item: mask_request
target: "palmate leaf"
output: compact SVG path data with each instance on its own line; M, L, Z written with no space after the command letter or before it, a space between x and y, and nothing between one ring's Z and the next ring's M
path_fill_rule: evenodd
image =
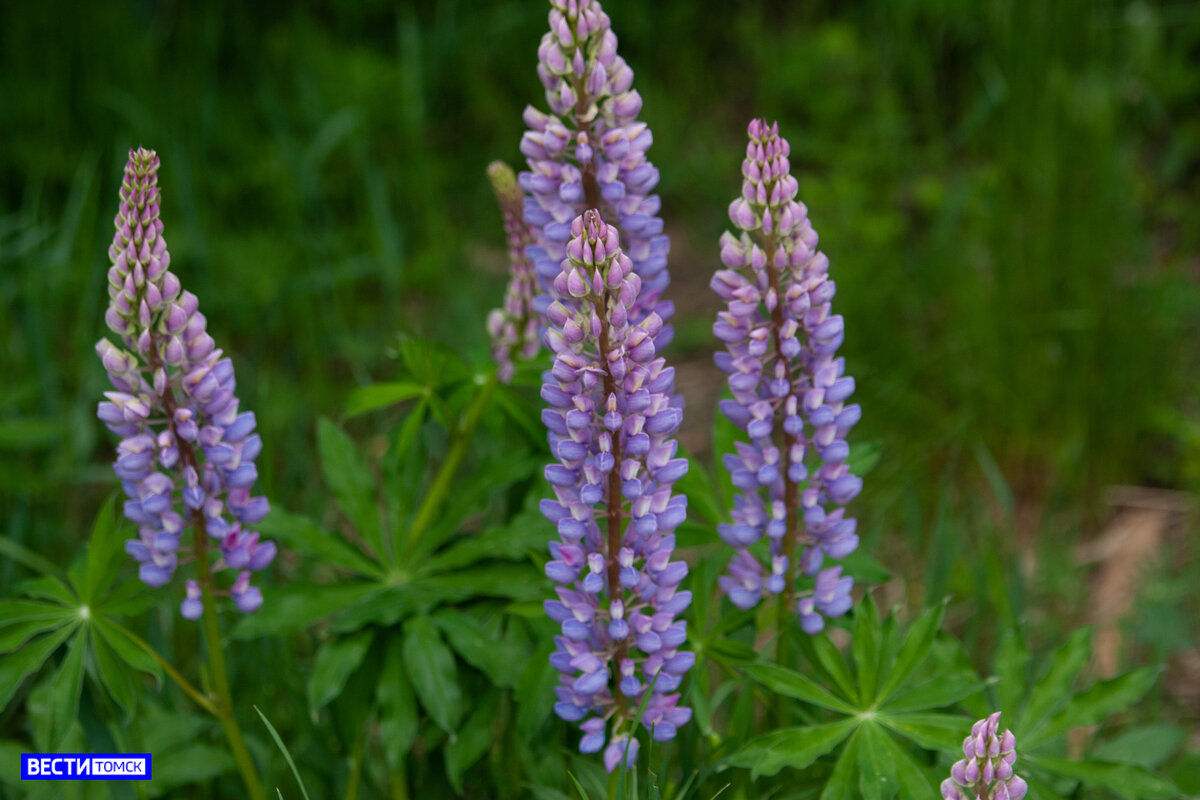
M290 635L306 628L352 605L369 593L378 591L379 584L363 582L346 585L307 583L294 583L275 588L261 608L252 615L243 616L233 628L232 635L234 639L249 639L275 635Z
M378 560L389 559L390 555L384 546L379 509L376 504L376 488L375 479L354 442L343 430L326 418L320 418L317 428L317 447L325 482L336 498L341 509L370 546Z
M428 617L420 616L407 621L404 626L403 656L415 692L422 705L433 720L447 733L454 733L463 713L463 697L458 682L457 668L453 654L443 641L436 627Z
M493 740L493 735L491 727L497 711L499 692L491 689L475 704L474 709L454 738L445 749L445 764L447 776L456 793L463 794L463 774L482 757Z
M88 542L86 568L83 584L80 588L84 602L92 606L98 605L108 593L125 557L122 530L122 516L117 512L116 493L111 493L96 516Z
M257 525L258 532L263 536L278 542L289 550L312 558L319 562L341 567L368 577L382 577L383 571L378 565L349 543L340 534L327 531L305 517L287 512L274 507L269 514Z
M374 638L374 631L366 630L347 637L335 637L324 642L318 650L312 668L307 686L309 706L314 713L339 695L350 677L360 666Z
M874 721L867 721L862 724L859 734L860 738L859 749L859 789L864 800L890 800L895 796L897 789L897 777L894 762L888 744L890 737Z
M1157 680L1162 671L1159 667L1143 667L1112 679L1095 683L1085 691L1070 698L1064 709L1042 725L1031 728L1026 736L1031 746L1052 739L1067 732L1070 728L1097 724L1111 714L1130 707L1147 693Z
M776 693L846 714L854 714L857 710L854 706L850 705L802 674L773 665L765 664L752 664L742 667L743 671L752 678Z
M822 792L820 800L859 800L858 763L861 728L856 730L846 743Z
M913 674L917 667L927 656L941 626L947 603L945 600L924 612L910 627L896 657L895 663L887 674L876 698L884 701L900 688Z
M408 382L386 382L359 387L353 391L347 401L346 414L351 417L387 407L410 399L427 396L431 391L428 387Z
M878 614L871 594L867 593L855 610L855 624L852 645L859 690L861 697L868 700L875 698L876 683L880 667L880 639Z
M926 773L917 763L909 752L898 744L892 736L884 734L881 738L886 751L884 755L893 764L900 798L936 798L938 789L929 779Z
M897 733L926 749L938 751L945 750L952 752L962 747L962 742L973 721L968 717L948 714L922 713L882 714L878 718L885 725Z
M418 710L415 696L407 675L403 654L403 642L394 636L387 643L382 669L376 691L380 720L380 736L389 769L396 770L403 762L416 738L418 731Z
M895 694L884 703L883 710L892 713L921 711L929 709L950 706L979 693L995 682L995 680L979 680L973 676L965 675L940 675Z
M784 767L802 769L812 764L817 758L830 752L849 736L859 722L855 717L837 722L775 731L751 740L728 758L731 765L752 768L752 777L777 774Z
M80 623L76 622L53 631L25 645L18 651L0 659L0 712L5 708L25 678L40 668L51 654L77 630Z
M1024 733L1033 733L1046 717L1065 707L1072 695L1072 687L1091 656L1092 628L1082 628L1073 632L1066 643L1055 651L1043 677L1035 684L1023 713L1020 717L1019 728Z
M510 637L500 637L500 624L489 625L480 620L476 615L455 608L445 608L433 615L432 619L445 635L453 649L469 664L487 675L494 685L503 688L512 688L517 684L523 670L527 647Z
M1025 758L1026 762L1037 768L1080 781L1095 788L1106 789L1130 800L1179 797L1179 788L1170 780L1143 767L1126 764L1113 764L1096 761L1072 761L1067 759L1039 756Z

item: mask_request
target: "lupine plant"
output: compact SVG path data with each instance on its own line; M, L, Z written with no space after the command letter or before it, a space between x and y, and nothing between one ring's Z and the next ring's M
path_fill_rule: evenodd
M672 306L650 131L610 19L597 0L552 0L536 64L548 111L526 108L520 174L497 161L486 172L500 208L509 275L501 306L476 321L478 358L404 332L391 345L395 374L350 390L341 419L319 418L313 434L322 483L303 509L286 510L253 493L265 444L237 396L232 358L216 347L196 296L183 289L164 240L158 155L146 148L129 151L109 255L107 328L95 351L112 386L97 415L118 439L114 468L119 486L101 510L83 553L64 569L4 536L0 552L33 573L0 602L0 722L0 763L21 751L151 751L156 778L134 790L13 784L23 797L267 797L260 774L283 796L365 797L630 798L937 798L964 800L1179 797L1179 787L1155 770L1181 749L1178 738L1147 757L1152 731L1129 725L1131 707L1153 690L1159 668L1146 666L1107 680L1082 679L1092 649L1089 629L1080 629L1035 664L1026 629L983 616L948 626L952 597L904 603L906 583L872 559L849 510L880 451L846 438L861 416L841 344L856 328L834 312L835 275L799 198L801 171L777 122L750 121L740 184L710 284L723 305L704 347L728 378L712 438L717 470L679 448L684 405L670 360ZM232 691L238 668L272 676L253 698ZM194 620L201 620L208 664L194 666ZM264 724L243 733L252 702ZM733 191L737 152L725 153ZM236 620L222 640L222 615Z

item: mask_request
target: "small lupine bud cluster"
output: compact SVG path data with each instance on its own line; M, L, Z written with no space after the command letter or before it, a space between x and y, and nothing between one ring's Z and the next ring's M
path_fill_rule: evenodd
M681 677L694 664L695 654L685 650L686 622L677 618L691 602L691 593L677 588L688 572L685 561L672 561L676 530L686 519L686 497L672 493L672 484L685 474L688 466L673 437L683 417L672 397L675 371L656 355L655 338L664 323L655 312L635 323L630 315L643 284L620 246L617 228L607 225L597 211L589 210L571 222L571 237L554 286L557 298L548 309L546 342L555 357L541 394L549 407L542 411L555 461L544 469L556 499L542 501L542 511L556 526L562 541L552 543L546 573L557 585L558 600L546 602L546 613L562 626L550 663L562 673L554 711L564 720L582 723L581 752L603 751L606 769L635 763L639 744L633 736L637 712L646 691L651 692L640 720L658 741L668 740L691 718L691 708L679 707Z
M120 439L114 469L128 498L124 505L124 515L138 526L139 537L126 542L126 551L138 562L141 581L155 587L168 583L180 561L181 537L190 523L196 535L219 540L222 558L214 569L228 567L240 572L229 592L240 610L251 613L261 605L261 591L249 585L249 572L264 569L275 556L275 545L243 527L259 522L269 510L267 498L250 495L257 474L254 462L262 447L253 412L239 410L232 363L215 346L195 296L183 289L172 271L160 217L159 160L154 151L131 149L123 180L108 273L109 308L105 320L125 348L101 338L95 348L114 388L99 405L98 416ZM180 612L191 620L202 614L200 586L190 580Z
M551 0L550 29L543 37L538 50L538 74L544 86L550 115L528 106L524 115L528 129L519 145L530 169L520 174L520 185L529 195L525 202L525 219L537 232L537 245L529 249L543 293L537 300L539 312L547 308L571 232L572 221L586 209L596 208L620 230L624 249L642 283L640 295L627 311L635 325L653 313L666 322L673 315L673 306L659 298L670 280L666 267L669 243L659 216L660 198L652 193L659 180L658 170L645 158L653 136L645 123L637 120L643 101L632 85L633 72L617 52L617 38L598 0ZM655 336L655 345L661 352L673 334L666 324Z
M822 569L825 557L842 558L857 548L856 522L841 508L860 492L861 480L848 471L846 433L860 419L860 406L846 403L854 389L854 379L844 375L844 360L834 356L843 339L843 318L830 312L836 285L828 277L828 259L816 249L818 236L809 223L805 206L795 200L798 186L790 172L788 142L778 135L778 127L757 119L750 124L742 195L730 204L729 217L741 232L737 237L727 231L721 238L721 258L726 268L716 272L710 286L727 305L714 324L714 334L728 348L714 359L726 375L734 399L722 401L720 410L749 437L724 459L738 491L732 523L720 526L720 536L738 550L720 584L735 606L750 609L765 595L788 594L806 632L820 632L826 618L840 616L850 607L853 578L842 576L840 567ZM814 579L811 591L795 591L791 585L797 572ZM766 564L749 549L766 536L770 543Z
M487 327L493 343L492 354L502 381L511 381L514 371L513 359L516 355L526 360L536 356L540 348L539 328L541 323L533 306L537 282L533 265L525 251L536 242L534 232L525 221L523 215L524 193L518 185L514 171L502 161L494 161L486 170L503 216L510 268L510 278L502 307L491 311L487 319Z
M1027 792L1027 783L1014 772L1016 757L1014 736L1009 730L999 733L1000 712L995 712L986 718L975 723L969 736L963 742L964 757L953 765L950 776L941 785L943 800L1022 800Z

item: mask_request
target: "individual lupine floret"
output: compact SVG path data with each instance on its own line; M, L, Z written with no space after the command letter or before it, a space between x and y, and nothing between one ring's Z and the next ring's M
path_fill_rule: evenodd
M128 498L124 505L125 515L138 526L138 538L126 541L126 550L139 564L139 578L152 587L168 583L178 565L183 531L191 525L198 558L209 537L218 541L223 559L213 567L259 570L271 563L277 548L242 527L259 522L269 510L267 498L250 495L257 474L254 462L262 447L253 412L239 410L232 363L214 344L195 296L181 288L179 279L169 270L170 258L162 232L157 174L160 162L153 150L131 149L123 180L108 273L109 306L105 319L124 347L102 338L95 347L114 388L99 405L98 416L120 438L114 469ZM201 585L189 580L180 613L193 620L203 612ZM232 591L240 609L252 612L261 602L261 594L239 578Z
M686 519L686 497L672 493L672 486L688 469L672 437L682 420L681 411L671 403L674 373L656 353L654 339L663 322L655 312L635 324L629 314L643 285L620 246L617 230L605 223L598 211L589 210L571 222L571 236L555 287L557 299L549 308L546 341L555 358L541 395L549 407L542 411L555 461L544 469L556 499L542 501L542 511L557 527L561 540L551 544L546 573L557 585L557 599L546 603L547 614L562 626L550 664L562 673L554 711L565 720L582 724L581 752L603 751L606 769L632 765L637 757L636 720L646 690L651 692L640 720L660 742L669 739L691 718L691 709L677 705L682 677L695 661L694 653L684 650L687 624L676 617L690 605L691 593L678 588L688 569L684 561L671 561L675 543L674 531Z
M973 725L971 733L963 742L964 758L952 765L951 776L942 782L941 791L944 800L1022 800L1027 792L1027 783L1014 772L1016 759L1015 738L1011 731L998 732L1001 712L997 711Z
M741 232L737 237L727 231L721 238L721 258L726 268L716 272L710 285L728 307L719 314L713 333L728 349L716 355L716 363L727 375L733 399L722 401L720 410L749 437L723 458L738 491L731 523L719 526L720 536L738 551L720 585L737 607L750 608L764 596L786 593L806 632L821 631L825 618L838 616L848 609L853 578L841 575L841 567L822 569L825 557L842 558L857 548L856 523L841 508L861 491L861 480L848 471L846 433L860 418L860 406L845 404L855 388L853 379L844 375L844 360L835 356L843 338L843 318L830 312L836 285L828 277L828 259L816 250L817 239L803 204L796 202L797 182L790 174L788 142L778 135L778 125L756 120L750 123L742 195L730 204L729 217ZM793 589L793 574L815 577L811 592ZM749 549L767 536L769 559L765 564Z
M537 289L537 281L533 265L526 251L536 241L534 232L525 221L523 214L524 193L518 185L514 171L502 161L496 161L489 165L487 173L503 215L510 268L510 277L502 307L491 311L487 320L487 327L492 340L492 356L497 365L500 379L506 382L511 381L514 371L513 357L518 356L526 360L536 356L540 348L540 318L533 305Z
M538 51L538 75L544 86L550 115L528 106L523 116L529 129L520 143L530 170L520 173L520 185L529 195L525 202L525 220L538 232L537 246L530 248L543 294L537 299L539 312L548 307L574 218L588 209L599 209L608 223L619 228L624 250L643 284L637 300L627 311L635 325L653 312L668 322L674 306L660 298L670 279L666 268L669 243L659 216L660 200L653 192L660 174L645 156L653 137L646 124L637 120L643 101L632 85L633 72L617 52L617 38L598 0L551 0L550 31L543 36ZM659 352L669 343L673 331L667 324L654 337Z

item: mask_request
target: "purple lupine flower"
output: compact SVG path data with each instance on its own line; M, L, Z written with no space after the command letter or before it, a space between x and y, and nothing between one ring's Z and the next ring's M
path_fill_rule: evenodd
M166 585L177 568L183 530L191 524L199 546L218 539L223 559L214 566L262 570L273 560L276 546L243 527L260 521L270 509L267 499L250 495L257 474L254 462L262 447L253 412L239 410L232 362L215 346L195 296L183 289L177 276L169 271L170 258L162 232L157 174L160 162L153 150L131 150L125 171L108 276L110 305L105 317L108 327L118 335L123 348L104 338L95 347L114 388L99 405L98 416L120 439L114 469L126 494L125 515L138 526L139 536L126 542L126 550L139 564L139 577L150 586ZM193 620L202 615L202 587L190 579L180 613ZM255 602L237 600L238 607L251 612L262 601L260 592Z
M1023 800L1028 790L1026 782L1013 772L1016 759L1014 735L1007 729L1001 734L998 729L1001 712L997 711L974 724L970 735L963 742L964 757L952 766L951 777L943 781L940 788L944 800Z
M545 311L553 296L553 286L571 234L571 221L588 209L599 209L607 222L619 229L624 249L643 285L637 299L626 311L635 325L655 312L665 322L673 315L673 305L660 298L670 279L666 268L669 245L659 214L661 202L653 192L659 178L658 170L647 160L646 152L653 140L647 124L637 120L643 101L632 85L633 72L617 52L617 38L598 0L551 0L550 31L543 36L538 51L538 74L544 86L550 115L528 106L523 116L528 127L520 146L530 169L519 176L521 186L529 195L525 202L525 220L537 231L537 244L528 251L534 262L542 292L537 301L538 311ZM659 352L671 341L672 329L666 324L654 337Z
M540 317L533 307L537 281L533 265L525 251L536 242L534 232L525 221L523 214L524 193L518 185L515 174L507 164L496 160L488 166L487 173L503 215L510 266L510 278L502 308L494 309L487 318L487 327L493 343L492 356L497 365L500 379L506 382L511 381L514 371L513 356L529 359L537 355L540 348Z
M796 201L797 181L790 175L788 142L778 135L778 125L756 120L750 123L742 196L730 204L729 217L741 231L739 237L727 232L721 237L721 258L727 269L716 271L710 286L727 305L714 324L714 334L728 349L716 355L716 363L727 375L733 399L722 401L720 410L749 437L723 458L738 491L731 523L719 526L720 536L738 551L720 585L735 605L746 610L766 595L786 594L808 633L820 632L826 618L839 616L849 608L852 577L842 577L840 566L821 570L825 557L842 558L857 548L856 522L841 508L858 494L862 481L848 471L846 433L860 418L860 406L845 404L854 389L854 380L844 375L844 361L835 355L843 339L843 317L830 314L835 285L828 277L828 259L816 249L818 237L808 221L806 206ZM749 549L765 535L769 541L769 562L763 563ZM797 573L814 579L811 590L799 591L791 585Z
M562 673L554 711L565 720L581 723L583 753L603 750L606 769L634 763L637 754L636 715L646 690L651 692L640 720L660 742L669 739L691 718L691 709L678 706L681 678L695 661L694 653L684 650L686 623L675 618L691 603L691 593L678 588L688 569L684 561L671 561L677 528L686 519L686 497L672 494L672 484L686 473L687 461L679 456L674 434L683 416L672 400L674 372L656 352L655 338L664 323L654 311L635 324L630 315L643 284L621 249L617 229L606 224L598 211L590 210L571 221L571 237L554 287L557 298L547 310L547 343L555 357L541 394L549 407L542 411L555 461L544 469L556 499L542 501L542 512L556 525L562 541L552 543L546 573L557 585L557 600L545 602L548 615L562 626L550 663Z

